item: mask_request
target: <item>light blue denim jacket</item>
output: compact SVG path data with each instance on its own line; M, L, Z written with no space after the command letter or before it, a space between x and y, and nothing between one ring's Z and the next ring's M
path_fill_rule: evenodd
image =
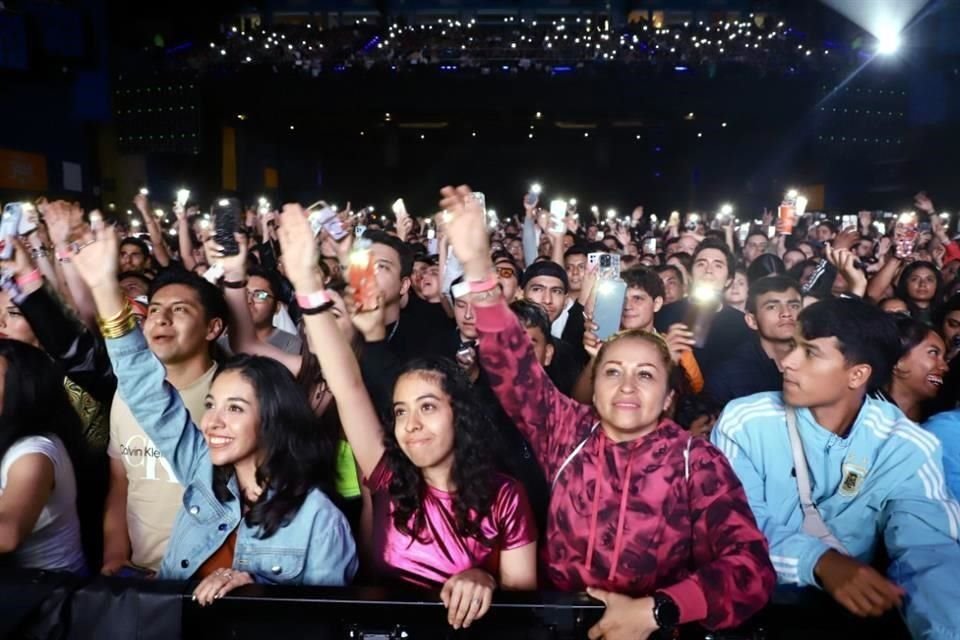
M256 538L259 528L248 527L242 519L238 485L235 476L227 484L234 500L222 504L213 493L213 467L204 438L192 420L178 393L165 379L165 369L149 349L141 331L137 329L123 337L106 340L109 355L118 379L118 390L140 425L171 464L176 475L184 483L183 508L179 511L159 572L163 579L187 580L223 544L234 529L238 531L232 568L252 574L257 582L266 583L341 586L350 582L359 567L355 544L346 517L320 490L311 491L292 520L267 539Z

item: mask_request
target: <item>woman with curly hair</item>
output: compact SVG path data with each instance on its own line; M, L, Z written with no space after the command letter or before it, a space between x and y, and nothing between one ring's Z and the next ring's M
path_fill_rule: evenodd
M295 286L311 345L320 346L315 352L341 413L343 427L373 500L371 562L380 577L439 588L453 628L467 627L489 609L495 588L522 590L536 588L536 524L524 491L517 481L495 472L487 444L495 430L483 410L472 397L468 380L455 364L441 359L420 359L407 364L394 385L392 416L384 433L362 379L356 357L328 310L333 305L317 272L316 246L301 207L287 204L281 217L280 236L285 272ZM383 307L377 299L361 301L367 310L357 314L354 323L382 322Z

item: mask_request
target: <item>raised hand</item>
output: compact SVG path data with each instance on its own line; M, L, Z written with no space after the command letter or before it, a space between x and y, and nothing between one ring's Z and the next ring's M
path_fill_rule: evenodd
M865 275L856 265L856 257L849 249L839 248L827 244L825 248L825 256L829 263L833 265L850 286L850 292L861 296L865 293L868 283Z
M683 323L677 323L670 326L668 331L665 337L665 341L670 351L674 363L678 363L683 354L692 350L695 345L695 337L693 332Z
M145 219L149 217L149 202L147 196L142 193L138 193L134 198L133 201L137 210L138 210Z
M925 192L921 191L914 196L914 203L917 208L930 214L933 215L934 211L934 206L931 200Z
M86 285L92 290L103 289L117 286L118 258L118 241L116 232L113 227L105 227L99 217L91 215L91 230L84 234L79 243L79 249L72 258L71 262Z
M296 290L302 293L310 293L319 288L322 279L319 275L317 248L311 228L303 209L299 204L284 204L281 216L278 237L282 251L281 259L286 276L290 279Z
M464 266L466 272L470 277L472 265L474 276L483 277L482 272L488 271L490 250L484 210L476 199L472 197L472 191L468 186L464 185L456 188L449 186L442 189L440 207L445 211L442 215L445 231L456 256Z
M855 229L850 228L840 231L834 239L832 243L833 248L836 249L849 250L860 238L859 232Z
M245 235L240 233L234 233L239 249L236 255L228 256L224 255L222 246L211 236L204 244L209 265L218 263L223 267L225 279L229 281L240 281L246 277L246 269L248 248Z
M44 218L46 222L51 241L56 248L63 248L69 245L72 228L70 205L62 201L57 201L52 203L48 203L45 208Z

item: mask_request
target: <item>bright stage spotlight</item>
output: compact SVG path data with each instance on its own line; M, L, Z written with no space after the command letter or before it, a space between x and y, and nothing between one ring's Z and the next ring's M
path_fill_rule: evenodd
M890 25L878 30L876 35L877 39L877 53L883 55L893 55L898 51L901 45L901 38L894 26Z

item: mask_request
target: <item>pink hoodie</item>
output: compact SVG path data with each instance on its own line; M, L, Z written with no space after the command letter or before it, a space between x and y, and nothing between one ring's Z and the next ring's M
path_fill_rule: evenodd
M580 404L558 392L536 360L528 336L506 304L476 308L480 362L501 405L529 441L552 487L544 552L554 588L577 592L591 586L638 598L659 590L671 595L681 610L681 623L698 622L711 629L738 626L767 603L776 581L764 536L757 526L741 485L723 454L704 439L695 438L667 419L652 432L633 441L618 443L607 437L592 406Z

